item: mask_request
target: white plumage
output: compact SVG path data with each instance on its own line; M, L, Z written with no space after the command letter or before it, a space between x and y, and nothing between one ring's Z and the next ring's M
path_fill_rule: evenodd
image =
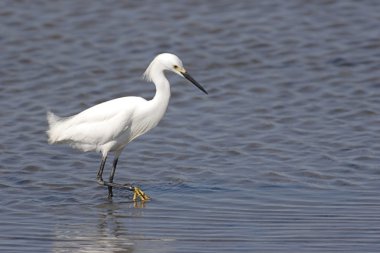
M165 70L171 71L189 80L200 89L207 94L206 90L189 75L183 67L182 62L176 55L165 53L155 57L148 67L144 74L146 80L154 82L156 89L156 93L153 99L148 101L140 97L124 97L115 99L101 103L72 116L63 118L57 116L48 111L47 118L50 127L47 131L49 144L58 143L66 143L75 148L85 151L97 151L102 153L102 162L98 174L98 182L109 187L109 195L112 196L112 187L117 184L112 184L118 158L123 149L129 142L153 128L157 125L165 113L170 99L170 85L164 74ZM103 181L102 176L105 161L109 152L115 152L114 164L109 183Z
M153 122L149 119L149 108L151 102L138 97L124 97L105 102L94 106L76 115L65 118L60 118L50 112L48 113L49 131L48 129L49 143L67 143L75 148L85 151L98 151L105 155L110 151L117 151L123 148L127 143L155 126L159 121ZM161 109L166 111L166 107Z

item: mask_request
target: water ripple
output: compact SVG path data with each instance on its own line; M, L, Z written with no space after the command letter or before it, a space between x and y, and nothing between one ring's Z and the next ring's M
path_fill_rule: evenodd
M147 0L143 3L113 0L105 4L99 1L4 1L0 3L0 42L2 46L0 57L0 162L1 216L0 251L5 252L330 252L378 252L380 238L379 160L380 152L378 138L380 131L379 108L380 82L378 76L380 49L379 42L378 15L380 8L378 1L239 1L176 1L162 2ZM171 76L172 96L168 112L159 127L129 145L121 157L116 177L118 181L139 184L152 198L151 202L134 204L128 191L116 190L114 200L107 200L105 189L97 184L95 179L100 160L99 154L83 154L64 146L48 146L46 139L46 111L51 110L62 116L71 115L97 103L120 96L135 95L152 98L155 86L143 81L141 76L150 60L158 53L165 50L178 54L194 77L209 91L209 96L204 96L180 78Z

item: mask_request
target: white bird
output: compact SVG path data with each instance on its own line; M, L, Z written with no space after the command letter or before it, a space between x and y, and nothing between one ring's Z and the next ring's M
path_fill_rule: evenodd
M156 93L152 100L145 100L144 98L132 96L119 98L111 100L98 104L70 117L59 117L50 112L46 113L49 126L47 131L49 143L66 143L75 148L86 152L91 151L101 152L102 156L100 167L97 174L97 180L99 184L108 186L108 196L113 197L112 187L124 187L134 192L133 200L136 200L137 196L143 201L150 198L137 187L125 184L117 184L113 182L115 172L119 156L127 144L136 138L154 128L159 122L165 114L170 98L170 84L165 76L164 71L171 71L187 79L206 94L208 94L204 88L190 76L183 66L182 62L175 54L163 53L156 56L150 64L144 73L145 80L154 82L156 89ZM114 152L114 158L111 173L108 182L104 181L102 177L103 171L107 157L110 152Z

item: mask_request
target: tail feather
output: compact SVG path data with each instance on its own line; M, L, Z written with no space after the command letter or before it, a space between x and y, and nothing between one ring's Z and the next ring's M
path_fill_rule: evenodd
M48 138L48 142L51 144L57 142L59 135L59 122L61 119L60 117L49 111L47 113L47 119L49 126L47 132Z

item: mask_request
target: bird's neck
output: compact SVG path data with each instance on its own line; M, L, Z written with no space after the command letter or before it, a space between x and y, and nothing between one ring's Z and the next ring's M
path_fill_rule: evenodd
M169 82L162 71L161 73L156 73L156 75L152 76L152 80L156 87L156 93L152 100L149 102L153 105L158 117L162 118L164 114L165 113L169 102L170 96L170 86Z

